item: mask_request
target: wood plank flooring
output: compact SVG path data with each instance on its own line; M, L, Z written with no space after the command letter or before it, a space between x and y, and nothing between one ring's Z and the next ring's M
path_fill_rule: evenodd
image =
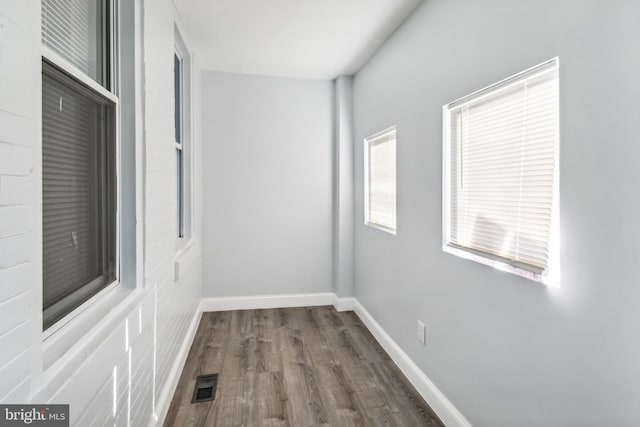
M338 312L331 306L316 307L216 312L204 313L164 424L168 426L282 426L295 427L318 426L444 426L399 370L356 315L352 312ZM191 403L196 376L209 373L219 374L215 401Z

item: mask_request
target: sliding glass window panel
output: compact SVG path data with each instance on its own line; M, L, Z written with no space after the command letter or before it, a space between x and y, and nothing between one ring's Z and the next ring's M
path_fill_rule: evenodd
M47 62L43 60L42 118L43 208L43 304L45 329L72 311L116 279L116 224L115 109L114 105L66 75Z
M109 90L110 68L109 53L111 49L109 27L111 8L108 0L42 0L42 42L47 47L103 86Z

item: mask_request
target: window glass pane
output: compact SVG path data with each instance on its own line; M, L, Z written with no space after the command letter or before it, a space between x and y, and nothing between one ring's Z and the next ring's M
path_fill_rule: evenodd
M184 237L184 213L185 209L184 204L184 162L182 124L183 116L182 105L183 76L182 75L182 61L176 52L174 55L174 114L175 140L178 145L176 150L177 184L177 225L178 237Z
M177 156L177 195L178 217L178 237L184 237L184 165L183 152L180 148L176 150Z
M109 52L108 21L108 0L42 0L42 38L43 44L68 61L97 82L109 89L109 64L107 52Z
M182 144L182 104L181 100L182 94L182 77L181 62L180 58L176 55L174 55L174 104L175 126L175 141Z
M395 232L396 227L396 136L395 129L380 135L366 139L368 162L368 213L367 222Z
M42 135L43 191L43 301L45 329L115 279L115 142L113 128L114 107L47 63L43 63Z

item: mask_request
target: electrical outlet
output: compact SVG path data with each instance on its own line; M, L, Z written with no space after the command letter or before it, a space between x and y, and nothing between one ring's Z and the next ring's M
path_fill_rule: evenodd
M419 341L424 345L426 344L426 330L425 325L422 321L418 321L418 330L417 328L418 337Z

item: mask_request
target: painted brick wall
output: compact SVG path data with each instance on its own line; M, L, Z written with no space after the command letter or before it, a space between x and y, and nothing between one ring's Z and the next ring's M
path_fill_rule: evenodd
M143 212L138 225L143 228L143 282L104 317L94 329L48 368L43 370L43 347L40 327L41 281L39 226L41 164L40 157L40 2L36 0L0 1L0 402L24 403L29 402L70 403L72 426L107 425L134 426L154 424L171 397L170 380L176 375L176 364L195 317L201 293L202 265L200 236L199 199L201 184L199 163L194 164L194 227L191 243L179 254L176 250L176 169L173 142L173 59L175 10L171 0L147 0L140 4L143 26L143 102L140 119L143 123L143 170L141 175ZM174 266L178 262L181 275L178 281L174 277ZM199 159L197 145L193 158ZM197 110L197 96L192 104Z
M145 206L146 249L144 261L146 283L156 287L157 316L155 324L158 339L156 345L161 351L156 351L155 398L163 400L163 388L158 386L167 382L173 362L177 357L180 345L195 308L195 297L200 295L201 287L185 289L183 282L174 282L174 267L177 217L176 200L176 153L174 145L174 105L173 92L174 82L173 65L174 37L174 9L171 1L145 1L144 27L146 100L145 131L146 135ZM202 279L193 272L201 272L200 261L183 259L180 266L180 272L187 272L183 280L200 284ZM188 249L199 253L199 246Z
M30 316L35 294L39 288L34 284L38 266L34 263L35 241L34 225L36 221L35 213L39 202L34 199L34 183L38 176L34 171L39 143L37 125L40 105L39 94L40 77L39 34L31 30L39 25L40 4L35 1L1 1L0 6L0 401L20 401L28 398L32 375L30 353L33 324L40 322Z

